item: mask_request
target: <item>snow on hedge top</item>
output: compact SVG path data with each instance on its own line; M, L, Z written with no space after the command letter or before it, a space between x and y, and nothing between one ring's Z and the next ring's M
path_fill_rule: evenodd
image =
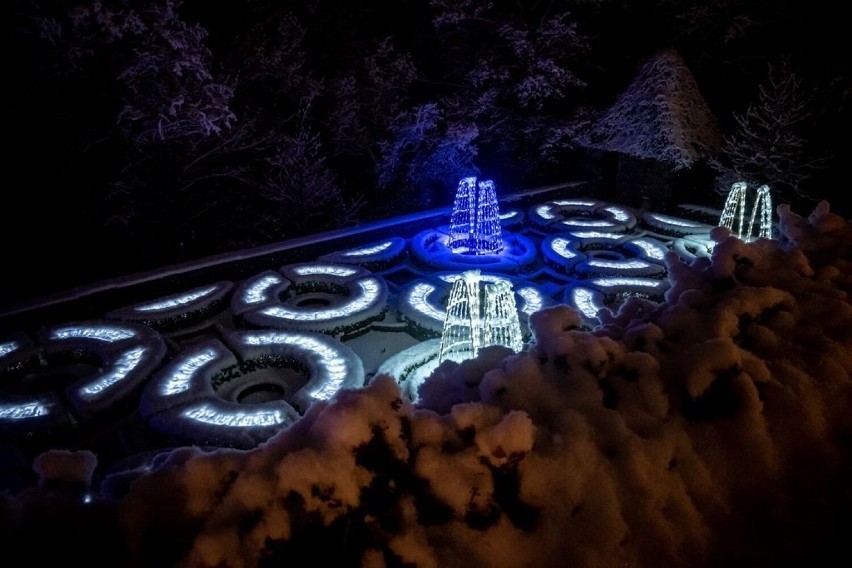
M682 58L675 50L668 49L658 53L647 62L627 90L620 95L615 104L594 123L586 139L578 142L590 148L623 153L631 156L658 160L677 169L690 167L699 161L717 153L721 148L723 137L717 121L700 92L697 84Z

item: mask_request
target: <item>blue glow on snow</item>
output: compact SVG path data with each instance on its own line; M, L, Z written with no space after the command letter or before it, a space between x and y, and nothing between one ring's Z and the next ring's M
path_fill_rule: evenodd
M323 337L289 332L269 332L265 333L251 334L244 336L243 341L248 345L292 345L315 355L318 363L327 373L326 380L316 389L308 394L313 398L319 400L326 400L331 398L340 388L350 371L350 366L348 360L330 340Z

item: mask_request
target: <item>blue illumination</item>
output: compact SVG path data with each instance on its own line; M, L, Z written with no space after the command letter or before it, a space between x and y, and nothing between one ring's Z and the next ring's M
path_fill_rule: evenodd
M477 181L477 177L467 177L459 182L452 213L449 246L453 253L477 255L495 255L502 249L503 243L498 204L493 180Z

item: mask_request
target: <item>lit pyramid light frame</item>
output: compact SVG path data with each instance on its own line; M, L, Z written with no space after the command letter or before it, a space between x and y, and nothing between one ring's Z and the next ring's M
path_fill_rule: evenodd
M772 230L772 204L769 185L762 185L757 188L754 202L751 208L748 225L745 225L746 210L748 206L748 188L746 182L736 182L732 186L725 203L719 222L719 226L727 228L740 239L746 242L755 240L754 234L755 222L759 211L760 217L757 238L771 238Z
M502 230L495 186L492 180L479 181L476 177L467 177L460 180L456 193L451 220L449 246L453 253L476 255L497 255L503 248Z
M512 287L509 281L501 279L493 282L484 282L478 269L465 272L454 282L450 294L441 340L438 363L448 360L459 362L476 357L481 348L493 345L502 345L518 352L523 346L519 317Z

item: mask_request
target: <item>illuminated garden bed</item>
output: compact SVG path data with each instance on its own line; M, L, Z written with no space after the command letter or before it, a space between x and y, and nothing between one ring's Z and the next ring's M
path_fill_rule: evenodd
M39 432L46 443L55 432L74 430L76 423L99 421L118 402L138 408L140 418L127 453L154 451L160 445L191 443L204 447L253 447L296 422L312 406L342 390L362 388L377 374L387 374L399 381L408 397L417 401L419 385L437 368L452 342L473 341L471 354L497 336L484 333L494 322L467 331L464 308L453 308L452 289L472 271L483 286L504 291L497 305L493 295L477 299L480 317L509 322L507 309L515 313L518 332L505 333L506 349L519 350L530 337L528 318L543 307L561 303L574 308L589 331L600 324L600 310L615 312L629 296L659 303L668 289L667 262L678 257L688 261L712 253L708 212L683 208L683 217L643 212L585 197L545 201L501 214L496 206L490 181L465 180L451 221L410 235L401 234L318 254L314 260L256 271L251 276L213 282L104 311L105 320L48 326L38 333L18 331L0 339L0 439L13 442L28 432ZM76 380L38 390L36 377L60 373L67 365L75 365ZM446 340L447 329L455 325L455 340Z

